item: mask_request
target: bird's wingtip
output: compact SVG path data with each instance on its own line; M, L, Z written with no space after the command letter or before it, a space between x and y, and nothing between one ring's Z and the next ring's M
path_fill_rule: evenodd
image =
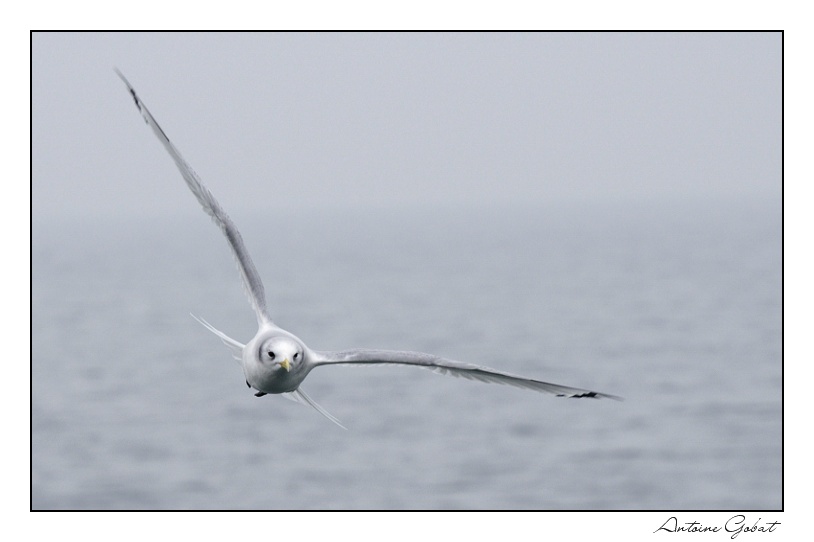
M115 73L119 76L119 78L123 80L128 87L130 87L131 86L129 82L124 75L118 68L119 67L114 66L113 69Z

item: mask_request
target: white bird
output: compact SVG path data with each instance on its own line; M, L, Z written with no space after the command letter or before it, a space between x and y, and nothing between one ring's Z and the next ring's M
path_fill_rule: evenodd
M268 313L263 284L235 225L169 139L121 72L116 68L116 72L126 85L145 121L171 156L188 186L206 212L224 234L236 260L245 289L258 321L258 330L254 337L245 345L229 337L202 319L192 316L233 350L235 359L241 363L247 386L256 390L257 398L269 394L282 394L288 398L311 406L331 421L344 428L340 422L316 403L303 391L301 384L312 369L325 365L352 364L396 364L418 366L440 373L484 382L504 384L552 394L560 397L621 399L613 395L555 384L515 375L487 367L447 359L430 354L417 352L359 349L333 352L312 350L299 338L275 324Z

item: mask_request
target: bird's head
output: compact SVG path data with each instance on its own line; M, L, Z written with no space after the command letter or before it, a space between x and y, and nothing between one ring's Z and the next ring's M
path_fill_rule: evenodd
M271 365L287 372L291 371L302 364L304 354L302 345L289 337L277 336L268 339L262 342L258 353L260 362L265 365Z

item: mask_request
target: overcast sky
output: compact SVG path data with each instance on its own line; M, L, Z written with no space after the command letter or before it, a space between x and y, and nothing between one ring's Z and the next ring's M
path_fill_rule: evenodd
M228 210L325 205L385 206L424 203L474 204L571 201L585 199L635 200L684 197L781 198L781 34L728 33L694 34L529 33L521 34L151 34L57 34L33 34L32 61L32 217L173 213L180 209L198 213L170 158L140 118L113 66L125 74L171 139Z

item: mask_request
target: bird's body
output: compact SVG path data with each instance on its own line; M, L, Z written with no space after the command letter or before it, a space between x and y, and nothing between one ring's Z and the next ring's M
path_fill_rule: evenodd
M314 357L301 340L279 328L268 326L261 328L252 340L247 344L242 353L242 366L246 380L254 388L267 394L287 393L295 391L314 366L309 361Z
M342 426L339 422L307 396L300 385L313 368L324 365L347 364L394 364L418 366L444 374L488 382L499 383L572 398L619 398L612 395L550 383L515 375L486 367L455 361L425 353L398 351L357 349L338 352L313 351L299 338L275 324L267 311L264 287L235 225L171 142L139 98L127 79L116 70L128 89L143 117L175 162L186 183L203 208L224 234L236 260L250 303L254 309L258 320L258 330L254 337L245 345L227 336L202 319L197 319L233 350L234 357L241 363L247 385L256 390L256 395L280 394L313 407L336 424Z

